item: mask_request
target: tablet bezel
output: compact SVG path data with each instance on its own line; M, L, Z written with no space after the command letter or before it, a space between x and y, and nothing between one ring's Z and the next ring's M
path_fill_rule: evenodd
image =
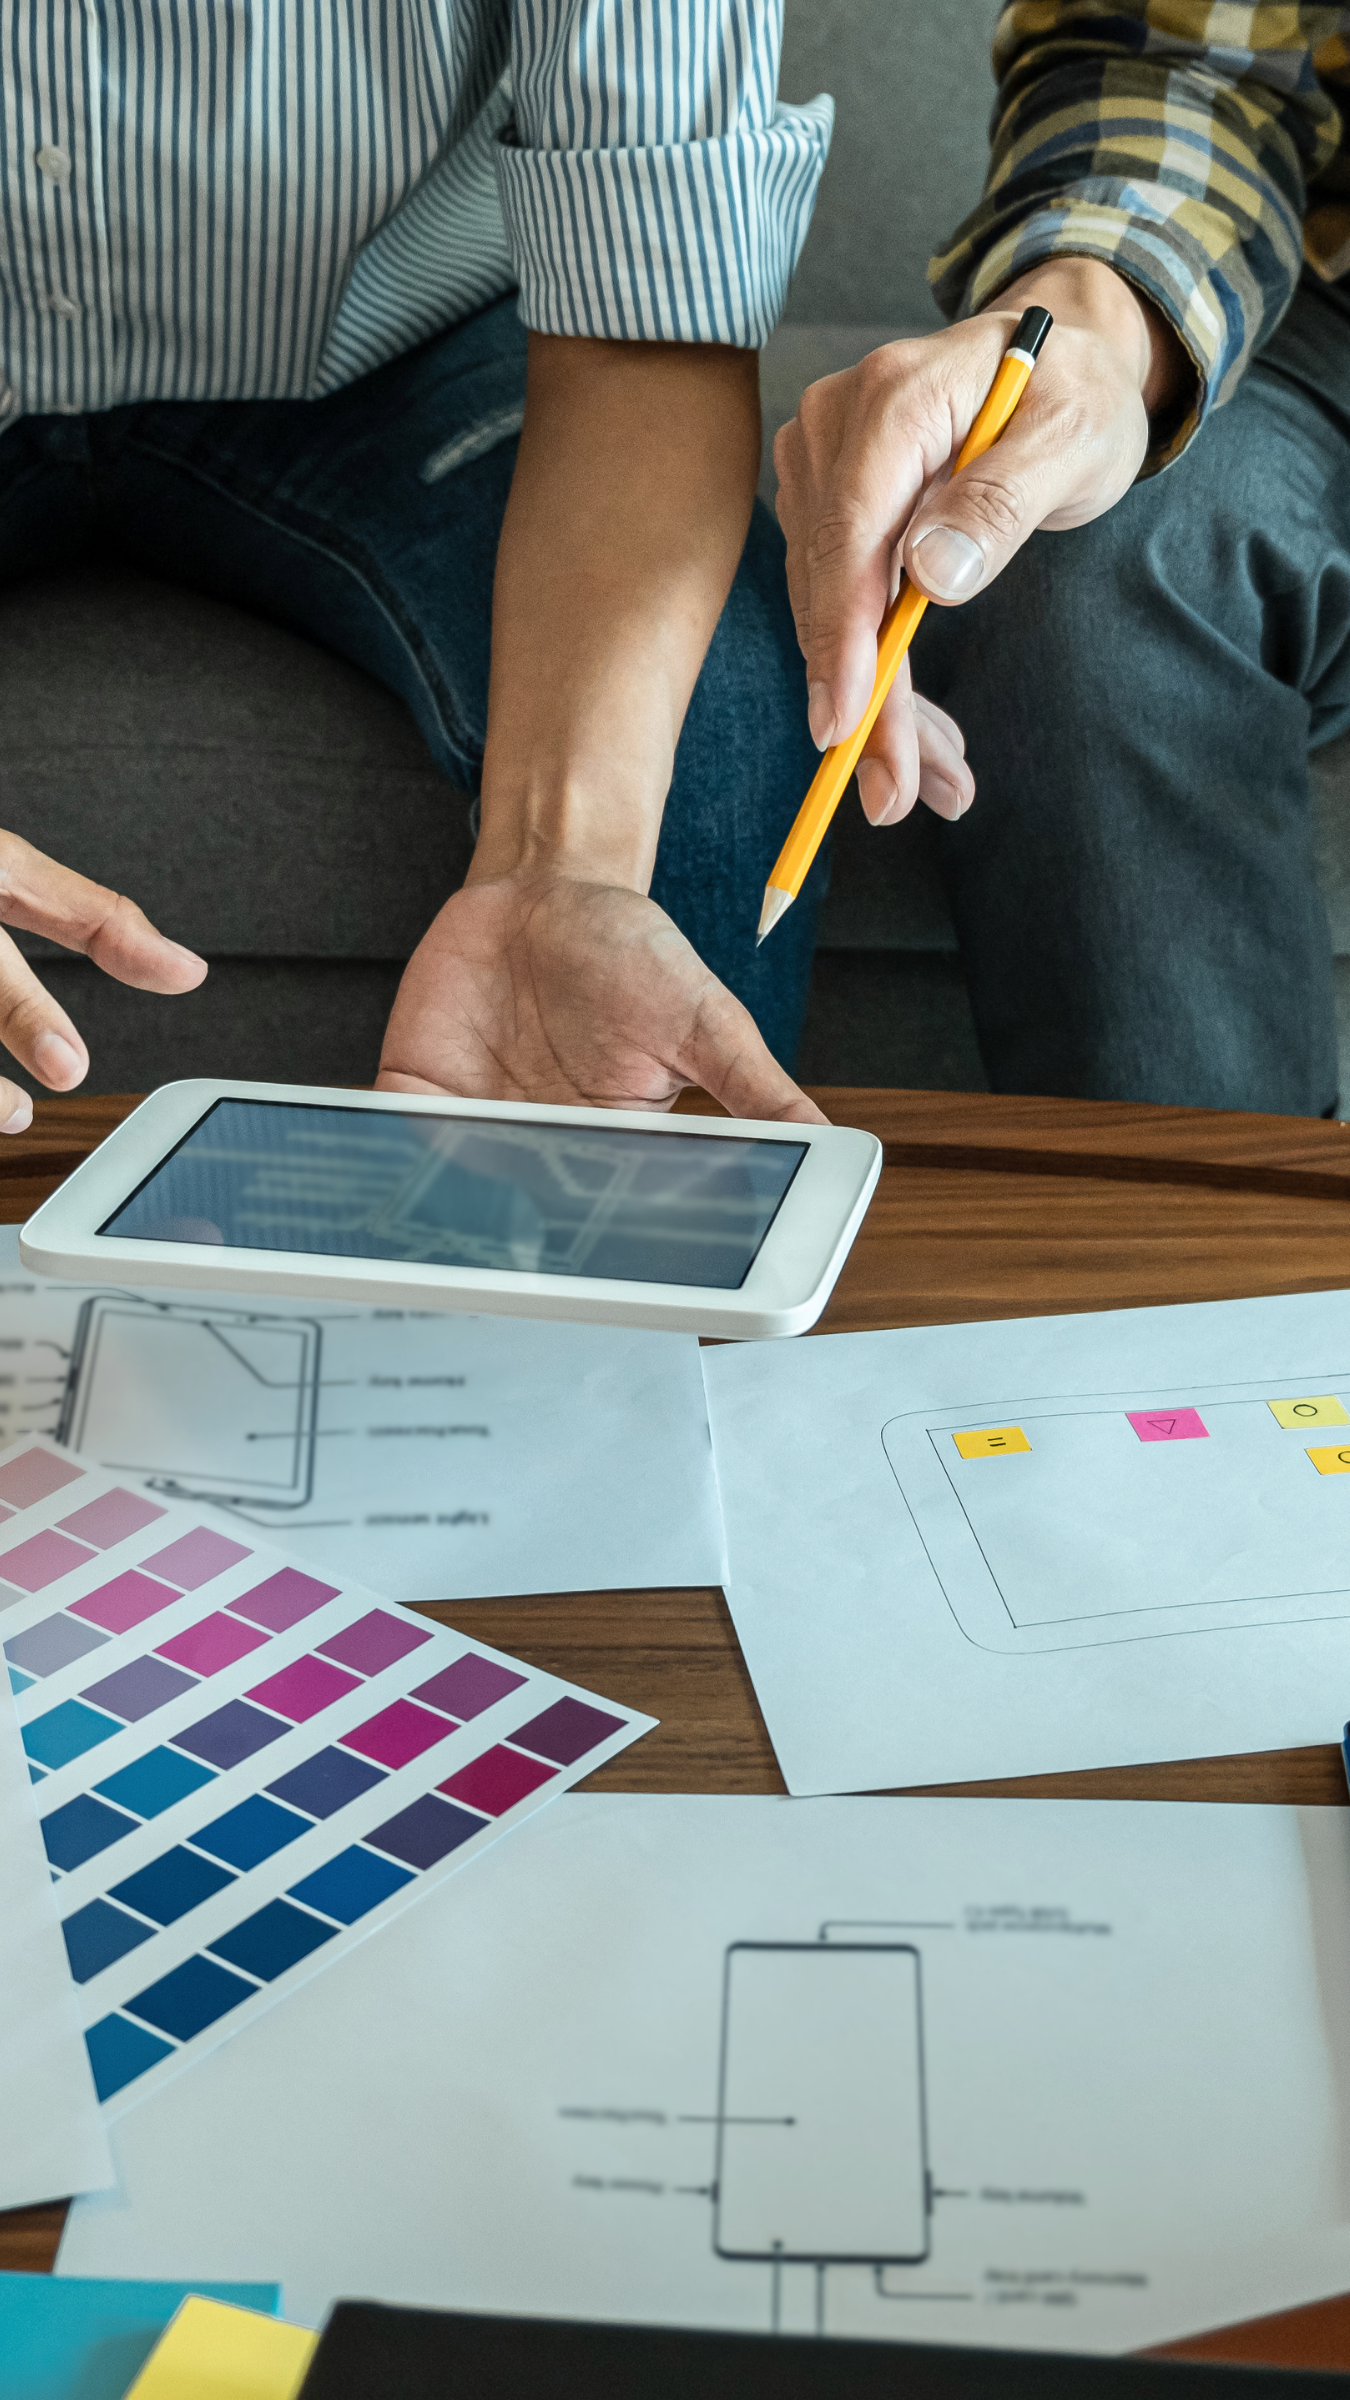
M388 1305L638 1325L734 1338L766 1338L803 1332L820 1316L879 1177L882 1147L873 1135L850 1128L367 1092L350 1089L194 1078L163 1086L138 1106L21 1229L19 1250L26 1266L51 1275L175 1288L264 1291ZM562 1123L708 1139L774 1140L806 1145L803 1158L739 1290L488 1270L132 1239L98 1232L218 1101L228 1099L509 1122Z

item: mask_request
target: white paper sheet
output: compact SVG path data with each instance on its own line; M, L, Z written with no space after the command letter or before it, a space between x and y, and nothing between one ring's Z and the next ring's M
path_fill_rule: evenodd
M723 1572L721 1529L694 1336L465 1316L243 1299L68 1284L29 1275L18 1260L16 1229L0 1227L0 1443L36 1429L177 1496L225 1508L320 1570L358 1578L398 1601L719 1582Z
M794 1794L876 1789L1283 1747L1336 1739L1350 1707L1350 1470L1350 1309L1350 1293L1330 1294L709 1349L703 1358L728 1549L727 1598L782 1770Z
M78 2204L60 2255L65 2274L278 2274L296 2317L316 2323L334 2297L714 2326L846 2334L1109 2351L1144 2345L1350 2287L1350 1818L1340 1812L1135 1804L572 1797L181 2079L114 2127L121 2192Z
M25 1756L6 1680L0 1680L0 2209L34 2204L111 2184L112 2166L81 2030Z

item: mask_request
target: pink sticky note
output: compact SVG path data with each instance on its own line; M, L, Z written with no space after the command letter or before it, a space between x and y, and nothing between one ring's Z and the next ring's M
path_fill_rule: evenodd
M1128 1420L1142 1442L1157 1442L1208 1438L1208 1430L1194 1408L1182 1408L1143 1412L1127 1412Z

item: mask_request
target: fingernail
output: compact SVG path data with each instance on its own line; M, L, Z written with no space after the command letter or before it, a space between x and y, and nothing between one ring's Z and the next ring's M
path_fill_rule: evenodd
M77 1051L65 1038L52 1031L44 1031L35 1041L33 1055L34 1068L42 1082L62 1090L80 1080L84 1072L84 1066Z
M940 598L959 599L969 596L983 580L986 563L984 553L977 542L957 530L939 526L927 531L915 546L912 556L923 589Z
M167 945L183 962L194 968L201 966L205 963L200 956L185 946L170 940Z
M822 751L830 745L835 735L836 716L828 685L821 681L809 685L808 721L813 740Z
M20 1099L10 1116L0 1124L0 1133L7 1135L16 1135L26 1131L31 1124L33 1115L33 1104L31 1098L24 1094Z
M864 759L859 764L857 771L859 794L865 815L874 827L884 823L899 794L895 781L879 761Z

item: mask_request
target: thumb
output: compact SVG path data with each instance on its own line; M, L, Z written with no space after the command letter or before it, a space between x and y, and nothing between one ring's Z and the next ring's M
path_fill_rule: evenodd
M690 1082L701 1086L734 1117L775 1121L827 1123L825 1116L774 1059L748 1010L709 974L678 1068Z
M1011 559L1030 534L1059 505L1058 478L1044 451L1044 437L1033 427L1012 424L989 451L925 495L906 532L902 559L909 579L936 602L958 605L986 587Z

